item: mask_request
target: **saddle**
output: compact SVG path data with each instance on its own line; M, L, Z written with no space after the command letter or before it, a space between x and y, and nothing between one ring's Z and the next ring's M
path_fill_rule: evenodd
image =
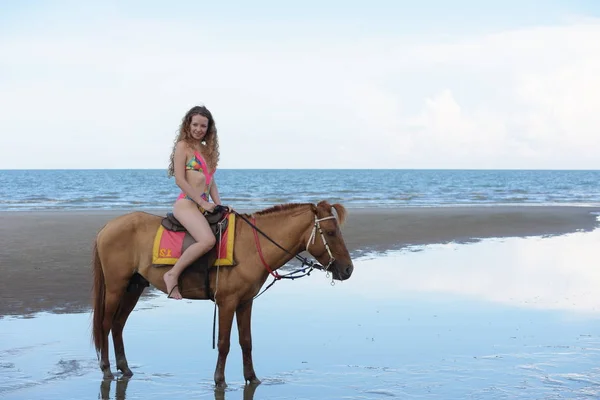
M209 224L210 228L217 240L215 247L198 259L185 269L184 274L201 273L204 277L207 298L213 299L210 292L209 269L215 266L232 266L236 264L233 255L235 228L235 215L226 208L218 205L213 212L204 214ZM157 267L171 266L175 264L181 255L195 240L171 212L162 219L155 236L152 258L152 266ZM183 282L180 280L180 290L183 290Z
M228 223L227 214L229 213L225 207L218 206L213 213L206 213L205 216L214 235L218 240L219 232L223 232L227 229ZM167 230L175 232L187 232L183 225L177 220L173 213L167 213L161 222L161 225Z
M215 266L234 265L233 254L233 244L235 224L235 215L226 208L218 205L212 213L205 213L205 217L209 223L210 228L217 240L216 246L199 259L192 264L195 265L199 264L207 268L211 266ZM162 220L156 234L153 249L153 258L152 262L154 266L174 265L183 252L192 244L196 241L172 213L168 213Z

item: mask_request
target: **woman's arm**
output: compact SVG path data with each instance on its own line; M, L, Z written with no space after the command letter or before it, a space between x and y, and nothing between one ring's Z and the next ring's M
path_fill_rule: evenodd
M213 176L213 178L210 190L210 197L216 205L221 205L221 202L219 193L216 181Z
M202 198L200 194L190 185L186 178L186 174L185 165L187 160L186 147L186 143L182 141L177 143L174 156L174 171L175 181L178 187L196 203L205 209L208 202Z

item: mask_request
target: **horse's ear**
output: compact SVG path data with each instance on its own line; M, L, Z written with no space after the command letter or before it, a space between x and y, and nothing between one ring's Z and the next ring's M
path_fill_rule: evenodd
M344 222L346 218L347 212L344 206L338 203L332 205L325 200L323 200L318 203L316 207L325 209L328 212L332 212L332 208L336 210L335 211L337 215L337 220L341 226Z
M344 222L346 218L347 213L345 207L342 205L338 203L337 203L332 206L335 210L336 211L338 220L340 225L342 225Z
M331 205L325 200L323 200L317 203L317 208L323 208L327 210L329 213L331 210Z

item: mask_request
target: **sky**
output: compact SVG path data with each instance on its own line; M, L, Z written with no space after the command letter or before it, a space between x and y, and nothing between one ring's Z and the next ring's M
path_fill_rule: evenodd
M194 105L203 104L214 114L219 136L221 156L219 168L498 169L600 169L600 3L594 0L414 1L343 1L309 0L291 3L278 1L128 1L0 1L0 169L166 168L182 115Z

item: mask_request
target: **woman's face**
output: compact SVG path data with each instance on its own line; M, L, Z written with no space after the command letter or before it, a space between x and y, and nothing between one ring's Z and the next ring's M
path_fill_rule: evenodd
M196 114L192 118L190 124L190 134L193 139L201 141L205 136L207 132L209 119L201 115Z

